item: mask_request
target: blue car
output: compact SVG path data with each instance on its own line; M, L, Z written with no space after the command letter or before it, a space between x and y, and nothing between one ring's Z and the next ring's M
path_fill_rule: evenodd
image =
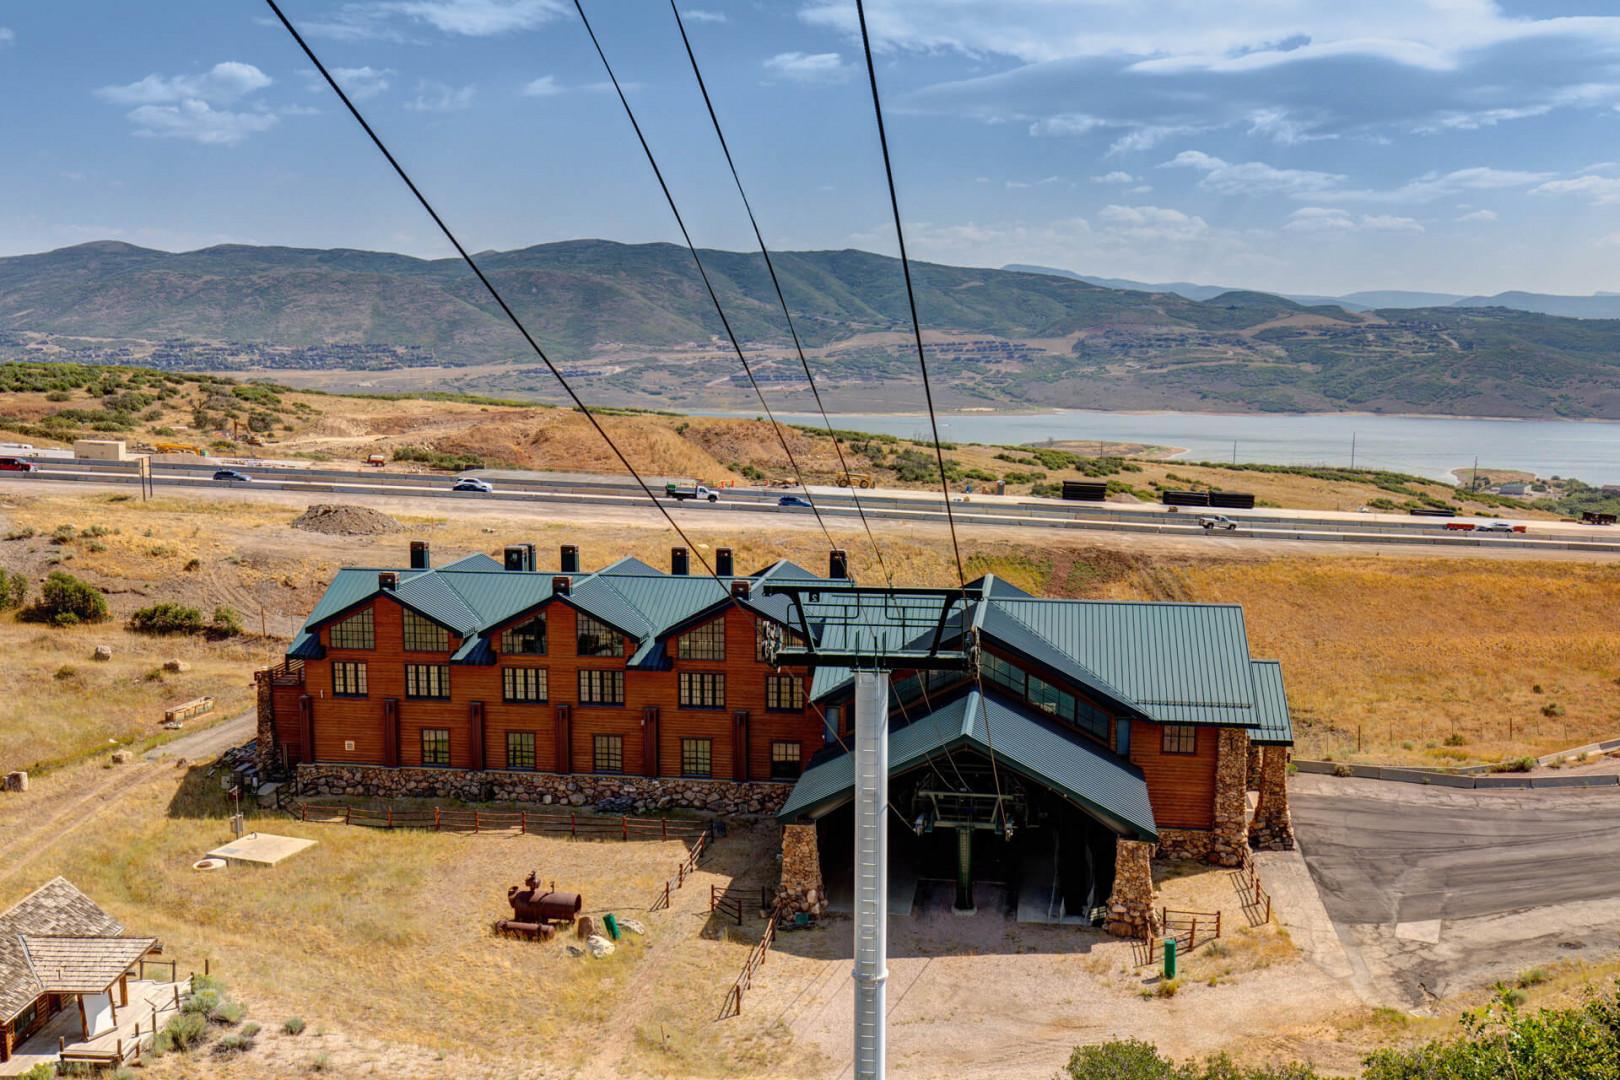
M801 496L791 495L785 495L779 498L778 506L786 507L812 508L812 503L807 499Z
M237 470L225 469L221 469L216 471L213 475L213 480L217 481L232 482L251 482L252 478L248 475Z

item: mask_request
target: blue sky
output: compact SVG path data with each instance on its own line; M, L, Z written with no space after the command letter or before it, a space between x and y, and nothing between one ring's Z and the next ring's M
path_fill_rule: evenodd
M870 0L903 206L915 256L965 264L1044 263L1096 274L1319 292L1401 287L1462 292L1620 290L1620 22L1613 3L1462 0L1158 0ZM363 247L442 256L446 247L266 10L250 0L43 3L0 2L0 127L7 139L0 179L0 253L15 254L108 237L176 251L221 242ZM556 0L289 0L285 6L471 248L504 248L585 235L632 241L677 239L672 222L571 6ZM851 0L692 0L682 8L767 236L775 248L893 247ZM704 116L665 0L599 0L587 6L702 245L746 248L750 235Z

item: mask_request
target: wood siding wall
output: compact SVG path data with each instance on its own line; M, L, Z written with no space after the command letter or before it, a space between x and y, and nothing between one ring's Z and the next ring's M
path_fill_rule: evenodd
M748 779L769 780L772 741L798 742L803 763L821 746L820 721L809 709L777 713L766 710L765 679L776 672L755 659L755 617L734 605L724 611L726 657L724 661L674 660L671 671L626 670L626 658L576 656L576 610L562 602L547 603L547 656L500 656L498 633L492 633L499 659L495 665L450 665L449 700L406 699L404 665L408 663L449 663L448 656L403 652L403 606L384 596L372 602L375 639L374 649L333 649L328 625L319 632L326 657L306 662L303 692L309 695L314 727L313 754L306 752L300 737L296 695L278 692L273 699L278 739L289 748L289 760L345 764L388 764L392 755L386 743L385 699L398 701L398 766L422 765L421 731L434 727L450 730L450 767L473 768L478 758L472 744L474 703L482 703L483 763L489 769L507 768L507 731L533 733L536 770L592 772L595 734L616 734L622 738L624 773L646 775L645 708L658 709L658 775L680 776L682 738L706 737L712 740L711 776L722 779L737 777L734 713L747 712ZM678 678L682 670L725 674L724 708L681 708ZM578 703L578 672L589 668L624 671L624 704L611 706ZM546 668L547 703L504 703L502 666ZM367 664L367 697L335 697L332 691L332 664L349 661ZM557 705L572 705L569 746L573 769L559 755ZM626 655L634 651L635 641L626 641ZM451 652L460 644L452 634Z
M1139 720L1132 722L1130 736L1130 761L1142 769L1146 779L1156 822L1160 828L1209 829L1213 823L1217 747L1221 728L1196 726L1196 754L1167 754L1163 752L1163 725Z

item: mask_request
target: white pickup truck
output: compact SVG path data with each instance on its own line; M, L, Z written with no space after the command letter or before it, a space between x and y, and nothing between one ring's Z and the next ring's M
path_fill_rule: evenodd
M1217 530L1232 531L1238 528L1237 522L1229 517L1222 515L1207 515L1198 517L1198 523L1205 531L1213 531Z
M689 499L705 500L712 503L717 502L719 497L717 492L700 483L682 483L670 482L665 485L665 495L680 502Z

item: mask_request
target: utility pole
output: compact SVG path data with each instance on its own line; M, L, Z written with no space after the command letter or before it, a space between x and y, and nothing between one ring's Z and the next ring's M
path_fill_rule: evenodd
M1350 456L1350 469L1355 470L1356 445L1356 437L1357 433L1352 431L1352 442Z
M854 809L855 829L854 937L855 1071L856 1080L882 1080L886 1072L886 1020L885 1016L887 912L888 716L890 676L888 671L858 671L855 675Z
M1233 442L1232 459L1232 463L1234 466L1237 462L1237 441L1235 438Z

